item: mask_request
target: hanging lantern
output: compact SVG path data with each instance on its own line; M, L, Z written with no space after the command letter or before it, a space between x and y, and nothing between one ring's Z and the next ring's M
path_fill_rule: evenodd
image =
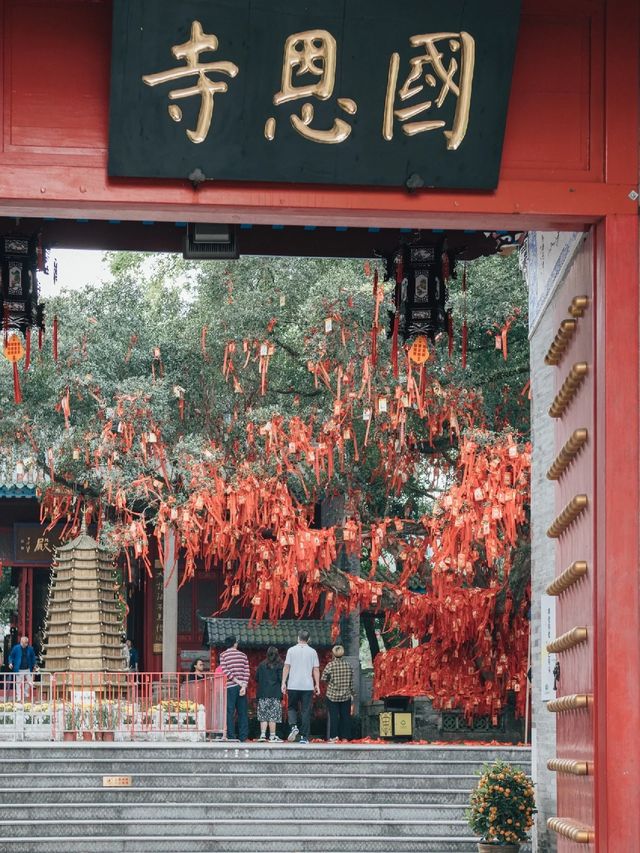
M38 234L30 237L13 235L0 238L0 311L5 323L5 327L10 326L25 335L28 327L44 325L42 306L38 304L38 292L37 273L39 260L44 267L44 256L41 241Z
M432 342L439 333L449 331L449 319L446 311L447 291L446 281L451 274L454 262L447 251L446 242L441 240L438 245L405 245L387 259L387 278L395 281L395 311L391 313L391 334L394 339L400 334L404 342L417 336L424 336Z

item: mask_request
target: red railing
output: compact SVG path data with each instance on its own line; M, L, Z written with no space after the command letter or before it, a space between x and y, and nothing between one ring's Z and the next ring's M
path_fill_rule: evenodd
M45 739L128 740L155 740L172 739L203 740L226 734L226 680L223 674L145 673L115 672L111 673L42 673L37 681L29 683L29 696L11 679L6 680L0 692L0 736L15 739L38 736Z

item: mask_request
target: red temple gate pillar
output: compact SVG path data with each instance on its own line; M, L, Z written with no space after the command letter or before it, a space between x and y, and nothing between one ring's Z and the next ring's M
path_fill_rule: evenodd
M595 704L596 849L601 853L640 850L640 810L637 803L640 790L640 691L639 434L640 429L639 390L639 285L638 218L634 216L609 216L596 228L596 427L598 439L595 470L595 540L596 576L594 610L595 642Z

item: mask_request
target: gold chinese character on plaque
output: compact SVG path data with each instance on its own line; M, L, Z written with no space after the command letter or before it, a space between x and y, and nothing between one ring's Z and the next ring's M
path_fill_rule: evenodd
M52 550L49 541L47 537L39 537L34 548L34 553L39 551L52 553Z
M224 81L215 81L210 79L208 74L213 73L224 74L233 79L238 73L239 67L230 61L200 62L200 54L217 51L219 42L214 34L205 34L199 21L193 21L190 40L185 43L173 46L171 50L175 58L186 62L186 66L142 76L144 83L152 87L168 82L196 76L197 81L183 89L174 89L167 94L171 101L197 96L201 97L201 105L195 130L186 130L187 135L193 143L200 143L205 140L210 129L213 117L215 94L228 92L228 84ZM177 104L170 104L168 108L169 116L178 123L182 118L182 110Z
M413 48L422 48L423 52L410 60L410 70L402 86L398 88L400 57L398 53L393 53L390 60L383 124L383 137L387 142L393 139L394 119L401 123L404 133L409 136L446 127L447 121L432 116L442 108L450 95L457 99L452 128L444 130L448 150L457 150L465 138L468 126L475 64L475 40L468 32L414 35L409 39ZM395 108L398 97L401 102L416 101L405 107ZM423 118L425 113L431 116L427 119Z
M326 101L332 97L336 78L336 40L327 30L316 29L290 35L286 40L283 64L281 90L274 95L273 102L276 106L290 101L311 98ZM331 129L320 129L311 127L315 115L314 104L307 102L301 106L300 115L291 113L290 120L293 127L305 139L324 144L336 144L344 142L351 133L352 127L341 118L334 119ZM347 115L356 115L357 103L349 98L339 97L336 103ZM276 119L272 116L266 121L264 135L270 142L275 138Z

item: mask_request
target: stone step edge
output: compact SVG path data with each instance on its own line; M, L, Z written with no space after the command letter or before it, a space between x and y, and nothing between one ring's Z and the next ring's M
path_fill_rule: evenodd
M107 835L109 836L85 836L81 838L74 836L59 836L53 837L31 836L19 838L9 837L3 838L3 845L33 843L75 843L80 840L87 844L94 843L125 842L134 843L151 841L157 843L159 836ZM476 837L462 836L384 836L383 840L378 837L368 835L366 836L348 836L348 842L363 841L369 842L382 840L392 842L401 842L414 844L427 842L462 843L468 844L477 840ZM322 839L317 836L286 835L274 836L264 839L271 843L279 841L297 842L325 840L332 841L341 839L329 838ZM255 850L256 836L245 836L233 834L226 836L216 836L210 840L218 844L225 841L234 842L247 842L255 845L250 849ZM203 836L171 836L170 841L175 842L202 842Z
M288 802L247 803L243 801L235 802L231 801L218 803L189 801L164 801L160 803L147 803L87 802L77 801L73 803L48 803L40 801L36 803L24 803L19 805L20 810L40 810L44 808L65 808L74 809L78 808L105 809L121 808L126 809L141 808L156 809L160 806L164 808L168 807L209 808L217 805L223 809L255 807L260 808L330 808L334 810L340 807L362 809L368 808L375 809L397 809L422 807L422 808L459 810L467 807L466 803L394 803L377 802L373 803L344 803L340 804L315 802L311 803L286 801ZM0 803L0 810L16 810L16 803ZM158 790L156 789L136 789L140 790ZM94 790L105 790L102 788ZM461 792L466 795L465 791Z
M411 793L422 796L426 794L467 794L466 789L458 788L446 788L420 789L412 788L382 789L350 788L321 788L322 793L381 793L385 792L394 794L403 793ZM101 791L106 793L123 792L176 792L176 787L135 786L119 788L112 788L101 786L89 787L41 787L37 788L39 796L45 792L76 792L80 793ZM282 791L282 787L266 787L262 788L248 787L235 787L231 789L227 786L213 787L205 787L201 786L189 787L181 786L180 791L201 792L232 791L236 793L243 792L248 793ZM15 787L10 789L12 794L31 794L36 790L32 787L19 788ZM310 789L300 789L301 793L308 793Z
M255 778L276 776L278 778L300 778L299 773L262 773L251 771L241 771L235 770L227 774L221 773L212 774L188 772L171 773L171 778L191 778L196 775L208 775L212 777L250 777ZM398 773L393 775L393 779L471 779L478 780L475 774L424 773L402 774ZM340 775L340 779L357 778L366 779L370 778L381 779L380 774L372 773L346 773ZM155 772L132 772L126 775L133 775L139 778L152 778L161 777L166 778L167 773ZM65 775L83 778L90 776L99 776L103 774L87 770ZM57 774L44 772L35 772L28 775L30 779L46 778ZM14 775L22 778L25 774L2 773L3 778L7 783ZM313 773L308 773L308 777L316 778ZM318 773L317 778L326 778Z
M265 825L273 826L280 825L285 826L296 822L289 819L273 818L253 818L187 819L170 817L166 819L136 819L136 825L176 825L185 824L189 826L207 824L242 826ZM400 823L404 826L447 825L466 825L466 820L424 819L426 820L359 819L335 817L337 818L313 818L305 819L305 826L324 826L337 824L355 826L359 825L374 826L386 826ZM67 825L82 826L94 826L95 820L91 819L79 819L73 820L59 819L42 820L38 819L28 820L14 819L9 821L0 821L0 827L12 827L31 826L35 827ZM105 818L100 823L108 826L127 824L126 820Z
M155 764L159 763L168 764L188 761L190 765L197 764L209 764L216 763L223 764L251 762L256 763L280 763L324 765L329 764L353 764L353 759L340 757L315 759L310 762L302 757L279 757L265 756L261 757L239 756L223 756L219 757L195 757L187 759L178 757L165 758L161 757L120 758L116 757L107 758L79 757L11 758L3 760L5 765L30 763L35 764L70 765L74 763L89 762L94 763L135 762ZM477 765L481 763L473 758L451 759L443 757L427 759L412 758L408 759L380 759L372 758L364 759L362 763L375 764L401 765L412 764L427 766L431 764L463 765L468 764ZM530 760L518 763L531 764Z
M66 750L81 749L165 749L169 750L236 749L270 749L268 745L254 741L245 741L240 748L234 745L241 741L197 741L118 741L114 747L114 742L86 741L67 742L46 740L34 741L9 741L1 742L0 751L4 749L62 749ZM514 751L531 752L531 746L527 744L520 745L511 743L494 745L454 744L407 743L399 744L375 743L345 743L337 746L324 741L320 743L311 743L306 745L315 748L342 750L349 749L395 752L420 750L426 752L432 751L453 752L465 750L481 752L505 752ZM276 749L284 748L289 749L297 744L276 744Z

